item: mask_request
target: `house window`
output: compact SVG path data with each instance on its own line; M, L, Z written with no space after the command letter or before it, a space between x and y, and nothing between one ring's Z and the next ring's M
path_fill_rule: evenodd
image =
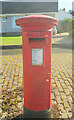
M20 28L20 27L16 25L15 20L24 16L13 16L12 19L12 28Z
M3 17L2 20L2 22L6 22L6 17Z

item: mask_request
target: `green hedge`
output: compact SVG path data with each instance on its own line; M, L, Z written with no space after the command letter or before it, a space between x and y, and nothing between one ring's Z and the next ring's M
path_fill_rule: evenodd
M69 18L68 19L64 19L61 24L61 31L64 32L68 32L71 37L74 33L74 20Z
M69 19L64 19L61 24L61 28L63 32L67 32L71 31L72 27L71 23L72 25L72 19L68 18Z

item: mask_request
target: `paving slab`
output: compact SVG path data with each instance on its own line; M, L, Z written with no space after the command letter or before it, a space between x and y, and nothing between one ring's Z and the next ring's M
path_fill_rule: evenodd
M54 104L58 104L61 115L59 115L59 118L71 118L72 116L72 96L73 98L72 91L72 81L73 83L72 74L72 51L70 50L69 49L67 53L67 50L61 50L60 48L55 50L53 48L52 51L52 86L54 89L51 94L51 103ZM22 56L22 52L21 50L17 50L16 54L14 53L16 50L12 50L12 54L10 54L11 50L8 55L7 51L8 53L8 50L2 52L4 52L4 55L2 57L2 65L0 69L1 70L0 74L1 78L0 83L1 90L6 92L5 94L7 95L3 97L4 92L2 92L2 99L1 99L1 95L0 98L1 100L6 100L7 98L6 96L8 96L7 93L11 91L14 91L13 95L12 92L11 93L11 98L8 97L10 103L13 104L13 110L14 108L15 103L17 104L16 111L14 112L18 112L17 111L18 106L20 110L22 113L22 108L23 102L22 104L23 91L20 90L22 89L19 89L21 92L19 92L19 95L14 93L16 92L15 91L16 89L18 94L18 87L19 88L20 86L23 90L23 68ZM1 106L3 107L0 111L1 112L2 110L2 118L3 118L9 113L5 111L7 109L5 105L5 104ZM14 98L14 102L13 100L12 98ZM16 115L18 114L16 113L15 113ZM10 116L12 116L11 113ZM51 117L54 118L54 116Z

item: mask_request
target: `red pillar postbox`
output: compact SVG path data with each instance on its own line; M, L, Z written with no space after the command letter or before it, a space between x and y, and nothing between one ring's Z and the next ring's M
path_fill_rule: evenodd
M22 32L23 48L23 75L24 93L24 116L32 118L39 117L39 112L41 117L49 115L49 112L51 108L51 61L52 43L52 27L56 25L57 25L57 19L48 16L42 15L31 15L29 16L17 19L16 21L16 25L20 26L22 28ZM28 112L28 116L27 114ZM35 114L32 114L33 113Z

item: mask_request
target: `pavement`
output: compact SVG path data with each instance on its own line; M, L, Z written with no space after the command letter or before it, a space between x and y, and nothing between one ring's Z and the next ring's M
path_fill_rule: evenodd
M60 44L65 45L69 45L70 46L71 45L72 47L73 40L72 36L69 36L69 33L59 33L61 34L57 34L52 37L52 44L57 44L55 45L59 44L60 46Z
M17 116L17 114L21 114L23 111L23 76L23 69L22 54L22 50L20 49L15 50L17 49L12 50L13 49L9 50L3 50L2 53L2 57L0 54L0 61L1 59L0 65L1 63L0 70L0 107L3 107L1 108L0 109L0 115L2 120L8 120L7 115L10 119L13 115L13 117ZM72 89L73 89L72 83L74 79L73 77L72 79L72 51L71 49L53 48L52 49L52 87L51 100L52 104L56 105L58 106L59 114L59 118L71 118L72 116L72 112L74 112L74 106L73 109L72 110L73 103L72 99L73 99ZM9 106L13 106L11 112L11 107ZM52 118L55 118L53 117L55 116L51 115ZM17 113L18 109L20 111ZM57 118L57 116L54 117ZM20 90L19 92L17 91ZM14 115L12 114L16 114ZM74 71L73 72L74 74Z
M71 118L72 116L72 97L73 99L72 90L72 79L73 81L72 76L72 65L71 67L72 63L72 57L71 53L66 53L62 54L63 53L59 54L56 54L52 55L52 86L56 87L54 88L56 89L52 92L51 97L52 95L52 103L57 103L59 104L60 114L61 112L60 117L63 118Z

